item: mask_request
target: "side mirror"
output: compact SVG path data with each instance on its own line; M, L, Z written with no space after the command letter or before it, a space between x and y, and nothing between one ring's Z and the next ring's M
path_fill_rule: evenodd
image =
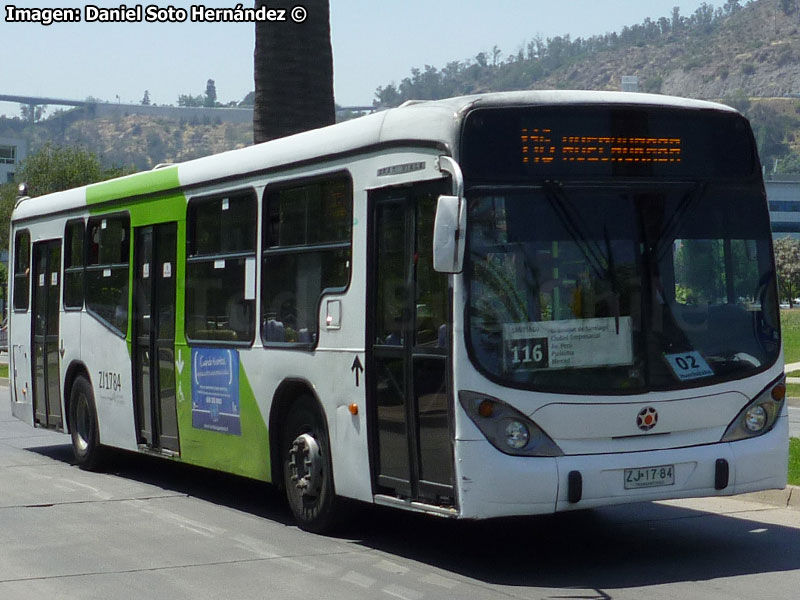
M445 273L460 273L463 268L463 259L465 246L466 212L464 204L459 196L441 195L438 199L434 228L433 245L433 266L435 271Z

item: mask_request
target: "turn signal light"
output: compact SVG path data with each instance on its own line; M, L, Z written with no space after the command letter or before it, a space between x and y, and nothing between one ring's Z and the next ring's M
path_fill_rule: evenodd
M771 392L771 396L773 400L777 402L781 401L785 398L786 392L786 386L783 384L778 384L772 388Z
M358 410L358 405L355 403L351 403L348 407L349 412L353 415L358 415L359 409Z
M489 400L483 400L478 407L478 414L484 418L488 418L492 416L494 412L494 403Z

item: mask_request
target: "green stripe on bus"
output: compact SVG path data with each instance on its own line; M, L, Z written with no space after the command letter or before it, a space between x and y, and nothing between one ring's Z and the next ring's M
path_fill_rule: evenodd
M178 165L169 167L145 172L122 178L99 183L88 186L86 193L87 204L91 205L122 198L156 193L179 187Z
M239 391L241 435L230 435L192 427L192 380L191 347L176 343L176 350L184 366L181 373L176 372L177 413L180 445L180 461L198 466L222 471L267 482L271 481L271 463L269 433L254 392L241 361L239 367Z

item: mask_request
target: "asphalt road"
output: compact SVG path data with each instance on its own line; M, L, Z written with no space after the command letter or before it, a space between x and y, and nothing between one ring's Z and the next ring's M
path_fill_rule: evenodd
M109 473L86 473L71 465L71 451L65 435L30 428L10 416L7 388L0 389L0 599L135 599L139 598L180 600L221 599L481 599L507 598L642 599L784 599L796 597L800 584L800 512L732 499L650 503L524 519L466 523L363 507L340 537L321 537L297 530L280 496L267 485L137 456L120 456Z

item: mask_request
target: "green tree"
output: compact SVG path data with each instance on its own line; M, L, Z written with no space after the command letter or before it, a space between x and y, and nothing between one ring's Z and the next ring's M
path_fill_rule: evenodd
M255 92L253 91L247 94L238 104L238 106L254 106L254 102Z
M151 105L150 95L148 90L145 90L143 98L141 102L142 105L147 106Z
M775 240L774 249L780 296L782 300L788 300L791 308L794 304L794 298L800 295L800 240L795 239L788 237Z
M217 103L217 94L215 85L215 81L212 79L208 79L206 89L204 100L204 107L215 107Z
M33 123L42 120L47 110L47 105L33 105L21 104L20 109L21 115L23 120Z
M751 124L758 148L759 155L763 164L772 166L775 160L787 155L790 149L784 137L789 126L788 119L770 105L764 104L754 104L746 114Z
M794 174L792 175L800 174L800 153L794 151L778 161L776 172L778 174Z
M258 143L335 123L335 110L333 92L333 64L330 37L330 13L329 0L307 0L300 8L296 2L255 0L257 10L266 5L270 8L283 8L296 17L278 25L267 22L256 22L255 31L254 76L255 83L254 122L254 141ZM296 10L303 7L305 11L305 19Z
M739 0L727 0L724 5L723 9L726 14L733 14L737 12L742 8Z
M672 8L671 21L672 31L677 31L682 28L684 22L684 18L680 14L680 6L676 6Z
M106 173L96 155L80 147L61 146L51 143L47 143L36 152L29 155L22 163L16 175L16 180L27 184L29 196L35 197L84 185L102 180L117 174L117 169Z
M200 95L196 96L180 94L177 101L178 106L191 107L202 107L204 104L204 96Z
M747 113L751 105L750 99L743 90L737 90L737 91L723 99L724 103L736 109L742 113Z
M393 83L386 86L379 86L375 93L375 98L373 101L373 106L392 107L399 106L402 102L402 97Z
M37 151L29 155L22 163L15 176L16 182L26 182L29 196L39 196L96 182L125 174L121 168L103 168L96 155L80 147L59 146L48 142ZM8 248L8 235L10 219L17 197L17 188L15 184L5 184L0 189L0 247Z

